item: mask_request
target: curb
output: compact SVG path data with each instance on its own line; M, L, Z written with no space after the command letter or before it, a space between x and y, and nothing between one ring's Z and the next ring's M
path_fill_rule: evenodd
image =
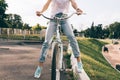
M89 76L87 74L84 70L83 68L83 71L80 73L78 73L77 70L77 61L73 54L72 49L70 45L68 45L68 48L67 53L71 54L70 60L71 60L72 69L74 74L74 77L78 79L75 80L90 80Z

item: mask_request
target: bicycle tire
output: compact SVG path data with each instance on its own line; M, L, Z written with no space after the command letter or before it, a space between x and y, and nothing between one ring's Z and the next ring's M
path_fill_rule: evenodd
M59 48L58 43L55 43L53 47L53 54L52 61L51 70L52 68L51 73L51 80L60 80L60 76L61 74L58 67L59 67L58 63L59 57L58 59L60 51L60 46Z

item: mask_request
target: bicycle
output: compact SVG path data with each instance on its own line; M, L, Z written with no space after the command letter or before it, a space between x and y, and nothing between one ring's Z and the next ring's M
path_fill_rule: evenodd
M46 16L42 14L43 17L49 20L55 20L57 24L56 28L57 26L56 33L56 39L53 41L52 46L52 59L51 74L51 80L62 80L61 75L61 71L65 70L65 68L63 60L63 45L62 41L60 37L60 28L61 26L59 22L63 20L65 20L71 17L75 14L77 13L72 13L72 14L68 16L63 18L64 17L56 17L52 18L46 17ZM85 14L84 12L83 14Z

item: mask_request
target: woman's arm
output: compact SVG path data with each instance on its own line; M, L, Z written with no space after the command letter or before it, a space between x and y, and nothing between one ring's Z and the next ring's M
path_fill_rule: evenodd
M47 1L43 7L41 11L36 11L36 15L39 16L41 16L42 13L47 10L51 2L51 0L47 0Z
M77 2L76 4L75 0L70 0L72 6L76 11L78 15L82 14L83 12L79 7L78 9Z

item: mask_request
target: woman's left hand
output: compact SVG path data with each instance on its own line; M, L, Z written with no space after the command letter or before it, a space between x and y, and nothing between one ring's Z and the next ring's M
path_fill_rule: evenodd
M77 15L80 15L84 12L79 8L76 9Z

